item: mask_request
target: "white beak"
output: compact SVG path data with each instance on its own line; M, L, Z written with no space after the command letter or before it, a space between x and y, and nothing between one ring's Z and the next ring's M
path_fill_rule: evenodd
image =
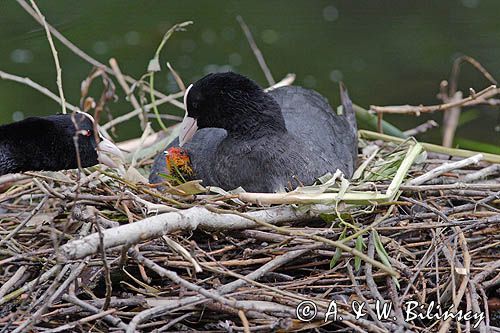
M181 147L186 143L193 137L196 132L198 128L196 119L188 116L187 112L181 124L181 127L179 135L179 144Z
M117 146L107 139L101 137L101 140L97 147L96 152L97 150L98 158L99 162L110 167L114 168L118 168L118 164L112 159L113 156L117 158L124 162L124 156Z
M188 116L187 102L188 94L193 85L192 83L186 90L184 97L184 104L186 112L185 116L180 126L181 126L179 137L179 144L181 147L186 143L193 137L196 132L198 128L196 119Z

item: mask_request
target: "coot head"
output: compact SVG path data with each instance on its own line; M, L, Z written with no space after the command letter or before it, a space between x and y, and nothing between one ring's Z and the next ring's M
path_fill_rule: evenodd
M209 74L188 87L184 97L184 102L186 110L186 115L181 126L181 132L179 136L181 146L192 138L198 128L222 128L227 130L229 136L237 138L252 137L257 137L273 132L282 132L286 131L285 123L279 106L273 98L263 91L261 87L252 80L242 75L231 72Z
M95 133L95 129L99 128L95 123L94 118L89 114L81 112L78 112L71 115L71 125L68 126L68 122L63 115L54 116L55 121L60 125L55 127L65 132L60 134L65 138L74 137L78 133L78 143L82 167L87 167L95 165L97 161L105 165L112 167L117 167L116 163L113 161L112 156L122 160L124 159L123 155L119 149L109 140L103 137L99 132ZM99 141L98 145L96 141L97 137Z
M92 166L100 162L109 166L117 167L109 155L116 155L122 158L121 152L114 144L95 133L94 119L86 113L79 112L69 115L55 115L44 117L33 117L7 125L0 126L0 174L28 171L43 170L60 170L78 168L78 157L82 167ZM78 148L77 156L75 147L75 137ZM100 143L96 144L98 136Z

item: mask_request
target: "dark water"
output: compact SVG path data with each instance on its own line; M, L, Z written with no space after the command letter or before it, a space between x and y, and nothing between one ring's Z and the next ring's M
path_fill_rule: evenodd
M106 63L110 57L115 57L125 73L138 77L145 73L147 65L164 33L172 24L187 20L196 22L185 32L175 34L162 53L161 60L163 65L169 60L186 82L194 80L208 72L230 70L246 74L265 86L266 81L235 18L241 14L251 29L277 81L289 72L297 73L297 84L316 89L327 97L333 106L338 104L337 81L344 80L353 99L359 105L430 104L439 103L435 96L441 80L448 78L453 59L464 53L478 59L498 79L500 75L500 28L498 17L500 2L491 0L405 1L200 1L96 1L54 0L39 2L40 8L50 22L68 38L99 61ZM2 0L0 4L0 70L30 78L56 92L54 65L44 30L13 1ZM0 124L31 115L45 115L59 112L59 106L34 90L12 82L0 81ZM464 112L457 137L498 145L500 141L499 109L482 107ZM79 104L80 83L93 68L56 42L63 70L63 82L67 99L73 104ZM471 67L463 67L459 87L467 91L470 86L479 91L489 84ZM385 118L404 129L410 128L430 118L441 121L441 113L423 117L402 116ZM175 92L177 88L172 77L165 71L157 75L156 87L165 92ZM138 136L140 132L137 121L118 127L119 140ZM114 116L128 112L133 108L123 100L123 92L119 89L120 101L109 106ZM435 130L424 136L425 140L439 142L440 130ZM160 112L179 114L179 110L169 105L160 107ZM97 99L99 90L93 90Z

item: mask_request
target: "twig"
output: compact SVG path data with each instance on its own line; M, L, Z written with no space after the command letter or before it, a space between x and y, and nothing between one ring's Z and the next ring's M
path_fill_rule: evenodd
M66 301L74 304L82 308L86 311L96 314L100 313L102 310L96 307L81 300L74 295L64 294L61 298ZM103 319L110 324L123 330L127 329L127 325L120 319L111 315L111 313L105 315Z
M12 332L22 332L26 328L31 325L35 324L40 320L42 316L52 304L66 289L80 274L87 264L84 260L82 263L73 264L71 267L71 275L55 290L50 289L52 288L47 289L46 294L50 294L46 302L35 312L22 324L18 327ZM55 288L58 282L62 277L65 273L64 268L54 282L51 287Z
M212 213L203 207L194 207L183 211L160 214L131 224L123 225L117 228L108 229L103 231L103 238L104 248L107 249L126 244L135 244L146 239L150 239L159 237L165 234L169 234L178 230L194 230L198 228L202 228L208 230L216 230L245 229L256 225L254 222L245 218L234 215ZM97 253L99 245L99 235L95 233L86 237L69 242L61 247L62 254L68 259L82 258L90 254ZM293 208L273 208L267 210L259 211L248 214L249 216L268 220L277 223L285 221L305 219L309 215L295 211Z
M110 309L105 311L91 315L74 322L60 326L56 328L45 331L43 331L47 333L66 332L77 326L108 316L117 311L116 309Z
M239 310L238 313L238 315L240 319L242 322L244 328L244 332L246 333L250 333L250 327L249 322L246 316L244 311L243 310Z
M270 71L269 67L268 67L260 50L256 44L251 32L241 16L237 16L236 18L242 29L255 56L260 66L264 73L269 85L272 86L276 83Z
M415 136L419 134L424 133L431 129L440 126L433 120L428 120L428 121L412 129L407 130L403 132L407 137Z
M449 148L438 145L422 142L419 143L429 152L432 152L450 155L464 158L469 157L476 155L480 153L483 155L483 160L488 162L500 164L500 155L467 150L463 149L459 149ZM407 140L396 137L388 135L365 130L359 130L359 136L366 139L375 140L380 140L397 143L402 143Z
M130 89L123 75L115 58L110 58L109 63L119 83L135 110L140 110L143 112L139 112L138 115L141 122L141 128L144 129L146 125L147 119L144 114L145 110L141 106L137 100L137 99Z
M179 75L174 69L169 62L167 62L167 66L171 72L179 88L182 92L185 92L186 90L185 84Z
M443 164L416 178L408 182L409 185L420 185L432 179L441 175L446 172L457 169L459 169L472 164L476 164L483 159L483 154L478 154L468 158L455 162Z
M17 269L17 270L8 281L3 284L0 288L0 299L17 283L19 282L25 273L28 268L27 266L22 266Z
M115 72L109 67L93 58L89 55L79 48L65 37L56 29L54 27L47 23L48 28L53 35L55 37L63 44L75 54L87 62L98 68L103 68L108 74L115 75ZM42 21L32 8L27 4L25 0L16 0L20 6L38 22L42 25ZM128 83L133 84L137 83L137 80L127 75L123 75L125 79ZM154 91L155 95L160 98L167 97L159 91Z
M36 215L38 214L38 213L44 206L47 202L49 198L50 197L46 195L40 202L25 219L14 228L11 232L1 239L0 240L0 246L2 245L14 236Z
M40 11L34 0L29 0L32 6L36 12L41 21L46 33L49 44L51 49L55 64L56 69L57 77L56 81L59 92L59 96L61 101L62 113L65 114L67 113L66 108L66 103L62 83L62 74L61 76L62 71L59 62L58 54L52 39L51 33L47 23L44 16Z
M494 84L476 93L472 93L469 97L455 101L443 104L428 106L412 106L408 105L396 106L388 106L384 107L372 105L370 108L373 112L381 113L412 114L419 115L422 113L426 113L446 110L458 106L468 106L473 105L484 102L485 100L494 96L500 93L500 88L497 88Z
M142 113L143 109L147 111L151 110L153 106L153 102L140 108L134 110L126 114L119 117L115 118L102 126L103 129L107 130L114 126L126 121ZM172 102L177 100L175 99L181 97L185 94L182 92L177 92L179 93L172 94L155 101L156 105L160 105L168 102ZM178 102L180 105L174 104L174 105L180 107L178 108L183 108L182 103Z
M23 84L28 86L38 91L47 96L58 103L58 104L62 105L61 98L52 92L48 89L33 81L29 78L25 77L24 78L16 75L10 74L0 70L0 78L2 79L9 80ZM72 111L78 111L79 109L75 106L65 101L65 107Z
M264 91L268 92L278 88L288 86L293 84L296 78L296 75L293 73L288 73L283 79L273 85L268 87L269 88L264 89Z

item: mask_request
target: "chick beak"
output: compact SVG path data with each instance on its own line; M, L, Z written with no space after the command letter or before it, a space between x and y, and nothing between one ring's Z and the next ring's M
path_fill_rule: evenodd
M186 143L192 139L198 128L196 119L188 116L187 113L186 114L180 126L181 126L180 132L179 135L179 144L181 147Z
M114 168L118 168L119 166L113 159L113 157L121 161L124 161L124 156L117 146L107 139L106 138L102 138L96 149L98 156L98 161L103 164L110 167Z

